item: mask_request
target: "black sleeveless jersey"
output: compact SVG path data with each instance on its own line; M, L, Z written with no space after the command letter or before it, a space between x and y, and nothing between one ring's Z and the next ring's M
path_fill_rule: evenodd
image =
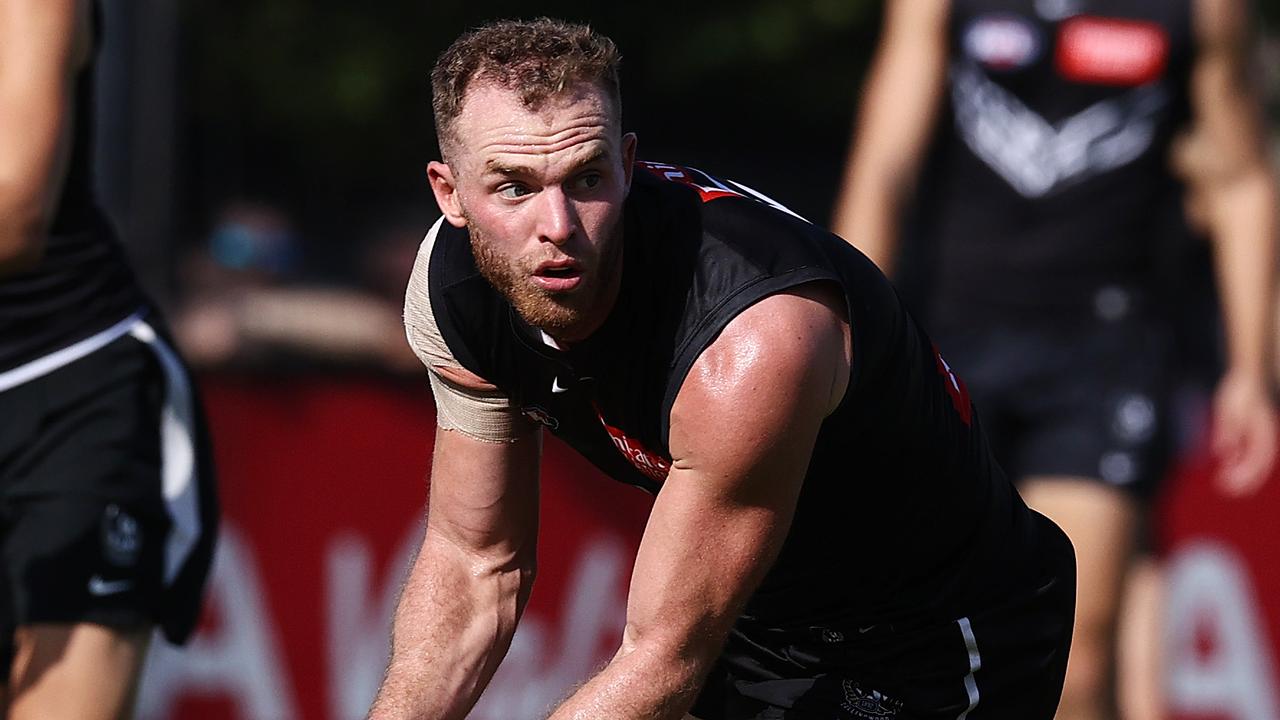
M92 181L93 74L91 65L81 71L75 81L73 139L67 172L41 260L29 271L0 279L0 372L28 362L103 330L142 307L145 301L109 223L93 198Z
M539 421L613 478L658 493L669 470L668 427L670 409L693 362L734 316L764 297L813 280L834 283L844 292L851 321L854 361L847 395L820 430L791 528L778 560L750 601L737 630L797 628L817 622L848 626L900 619L951 617L1013 581L1034 558L1031 515L994 464L962 383L954 376L871 261L842 240L777 207L747 188L678 166L640 162L623 212L623 274L618 302L595 335L565 351L550 348L477 271L466 231L442 223L429 259L427 288L440 333L459 364L496 384L528 416Z
M927 241L936 243L934 314L945 322L962 325L976 318L1041 317L1048 311L1088 311L1099 289L1110 286L1140 287L1151 281L1159 251L1158 218L1177 189L1167 168L1171 137L1188 116L1188 81L1193 45L1189 0L951 0L949 96L921 207Z

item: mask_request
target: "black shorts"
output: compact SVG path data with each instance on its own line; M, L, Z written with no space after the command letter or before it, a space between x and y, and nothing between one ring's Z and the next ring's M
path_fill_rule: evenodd
M183 642L194 628L213 549L217 516L210 452L201 410L184 366L165 339L142 316L135 316L87 342L0 374L0 642L11 642L14 627L28 624L89 622L123 629L158 625L170 641Z
M880 624L869 627L815 627L800 631L739 632L736 628L721 660L706 683L691 714L702 720L1052 720L1059 703L1071 639L1075 598L1075 559L1069 539L1051 522L1036 513L1038 551L1036 564L1022 579L959 618L913 624ZM777 672L778 667L795 668L795 672Z
M1169 397L1172 358L1169 334L1156 322L1133 315L1113 321L1070 327L984 327L942 328L934 334L945 358L967 386L996 457L1010 478L1017 482L1036 476L1074 476L1099 481L1145 501L1154 494L1166 468L1170 449Z

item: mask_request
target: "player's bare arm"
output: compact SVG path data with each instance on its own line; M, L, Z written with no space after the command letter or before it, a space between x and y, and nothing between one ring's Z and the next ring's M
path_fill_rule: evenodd
M1209 233L1214 243L1228 342L1228 369L1215 398L1215 447L1225 461L1222 479L1227 490L1247 492L1263 481L1276 456L1276 421L1270 398L1270 343L1274 332L1275 242L1277 227L1276 182L1268 166L1260 108L1252 91L1247 70L1248 9L1244 0L1198 0L1195 7L1196 36L1199 48L1190 84L1196 127L1207 146L1203 194Z
M85 0L0 0L0 277L30 266L38 259L66 169L71 133L73 78L78 69L87 61L91 44L89 7Z
M864 87L853 140L832 225L833 231L862 250L887 274L891 275L898 242L898 219L903 203L914 183L935 124L945 86L948 53L947 24L950 3L940 0L891 0L886 4L883 38Z
M796 293L771 296L744 311L698 359L684 383L672 409L670 438L673 466L657 498L638 552L628 603L626 627L622 645L610 664L551 715L554 720L683 718L745 602L770 567L785 538L819 426L844 395L850 366L849 329L836 292L814 285Z
M506 652L534 579L538 511L538 470L542 435L531 427L522 427L513 441L495 442L478 439L458 430L438 430L435 443L425 536L402 592L394 622L391 663L369 717L378 719L403 718L461 719L470 711ZM493 388L475 375L460 369L448 372L446 382L470 384L477 392Z

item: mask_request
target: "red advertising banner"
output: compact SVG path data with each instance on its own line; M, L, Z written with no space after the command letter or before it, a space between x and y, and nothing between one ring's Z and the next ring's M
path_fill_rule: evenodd
M156 641L140 692L139 717L145 720L349 720L363 718L380 681L387 655L390 621L404 572L421 538L435 414L425 383L365 379L215 377L202 383L219 460L224 526L202 627L188 647L179 651ZM1280 474L1249 498L1229 498L1213 486L1214 463L1204 451L1193 454L1176 473L1158 518L1166 568L1164 639L1165 704L1172 720L1275 720L1280 717L1280 592ZM607 480L564 446L548 437L544 459L539 579L507 659L473 713L476 720L533 720L609 658L620 640L630 568L650 501L641 491Z
M238 379L218 377L202 383L218 459L224 517L223 531L202 627L187 648L178 651L158 641L150 657L139 699L139 716L144 719L345 720L364 716L380 681L387 657L390 621L404 572L421 538L435 415L425 382L275 378ZM631 564L650 501L644 493L603 478L574 453L549 437L544 458L539 578L508 658L471 718L498 720L534 719L609 658L619 643Z
M1280 717L1280 676L1276 660L1280 657L1280 523L1276 522L1280 501L1280 474L1275 473L1257 493L1242 497L1227 497L1215 485L1216 464L1204 447L1187 459L1175 474L1160 517L1165 554L1164 649L1165 705L1172 720L1274 720Z

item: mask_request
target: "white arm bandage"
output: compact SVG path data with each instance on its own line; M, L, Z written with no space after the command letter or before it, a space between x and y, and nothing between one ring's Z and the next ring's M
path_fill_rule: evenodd
M520 413L501 391L472 389L440 375L439 368L461 368L440 333L431 303L428 287L428 271L432 249L442 223L443 217L432 226L421 246L408 284L404 310L406 336L412 349L427 367L437 409L437 427L457 431L471 438L487 442L510 442L528 433L535 424Z

